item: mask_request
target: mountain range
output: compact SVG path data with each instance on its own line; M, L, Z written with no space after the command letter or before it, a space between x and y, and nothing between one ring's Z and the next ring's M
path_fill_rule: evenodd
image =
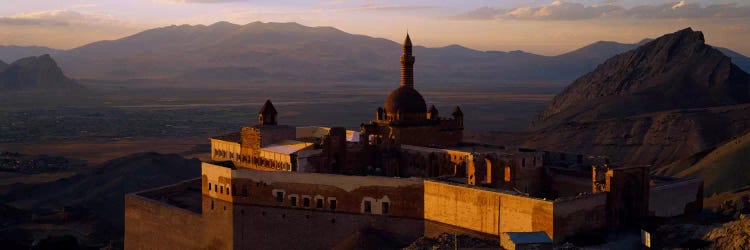
M706 45L703 33L688 28L650 41L635 49L610 58L594 70L577 79L553 99L529 128L530 135L524 146L610 156L618 163L626 165L651 165L654 172L684 176L703 176L704 169L693 166L713 150L733 139L747 134L750 130L750 76L736 65L733 60L717 49ZM713 185L722 180L714 178L707 180L707 187L713 192L727 191L739 186L725 185ZM725 177L736 169L730 164L724 164L723 168L713 175ZM674 162L682 162L678 167L674 167ZM703 166L711 165L702 161Z
M75 49L52 52L53 57L57 59L64 71L75 78L96 79L171 79L186 84L204 84L208 82L268 83L303 82L307 83L324 82L366 82L389 83L398 81L400 44L389 40L347 33L331 27L309 27L294 23L265 23L257 22L241 25L224 22L220 22L210 25L191 25L171 26L147 30L118 40L95 42ZM479 51L457 45L435 48L416 46L414 52L417 59L415 74L419 81L429 83L494 83L547 81L568 82L592 70L606 59L637 47L643 43L627 44L612 42L597 42L580 49L556 56L545 56L519 51ZM720 49L740 67L750 70L750 59L728 49ZM5 58L8 52L0 48L0 59ZM418 42L419 37L412 37Z

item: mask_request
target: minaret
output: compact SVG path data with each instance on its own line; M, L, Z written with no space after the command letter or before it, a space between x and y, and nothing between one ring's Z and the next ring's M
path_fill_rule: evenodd
M409 36L408 31L403 45L403 52L400 59L401 63L401 86L405 86L407 87L414 88L414 83L413 66L416 58L412 54L412 43Z

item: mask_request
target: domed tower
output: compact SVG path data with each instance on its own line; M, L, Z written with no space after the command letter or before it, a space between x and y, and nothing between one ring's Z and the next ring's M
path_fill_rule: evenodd
M384 105L385 109L385 119L392 122L404 125L417 125L425 122L427 110L426 103L423 97L414 87L414 78L413 67L415 62L415 58L412 53L412 44L408 32L402 48L402 54L400 59L401 63L401 82L400 86L392 91L387 98Z
M415 58L412 53L412 44L409 34L407 34L402 47L402 54L400 58L401 66L401 81L400 86L390 92L385 101L383 108L376 108L376 119L360 125L360 143L364 145L409 145L427 147L437 146L439 147L456 145L460 143L463 137L463 114L459 111L453 113L454 119L440 118L437 108L433 104L428 111L424 97L414 88L414 68Z

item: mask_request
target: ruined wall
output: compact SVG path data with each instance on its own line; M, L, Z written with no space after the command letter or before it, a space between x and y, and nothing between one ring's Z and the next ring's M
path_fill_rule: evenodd
M559 199L554 202L554 235L548 235L553 239L558 242L566 237L570 236L578 232L584 232L601 229L605 229L607 225L606 209L607 197L607 193L597 193L595 194L590 194L574 197Z
M497 235L501 232L518 231L545 231L552 236L552 215L553 209L552 202L533 198L518 196L475 188L426 180L424 184L425 188L424 203L425 208L424 216L425 220L430 220L461 227L484 233Z
M553 197L564 197L575 196L581 193L592 193L592 176L587 172L552 169L548 169L548 176L550 191L550 195Z
M700 212L703 207L703 180L698 178L693 179L688 179L651 187L649 200L649 216L668 217L682 215L688 213L693 213Z
M385 138L396 138L396 141L392 144L402 144L419 146L442 145L455 145L461 142L463 138L463 129L444 129L437 126L400 127L395 127L395 126L390 129L391 134Z
M451 175L459 177L467 177L469 159L471 154L467 152L452 150L425 147L409 145L401 145L400 163L405 175L424 176L434 177L447 175Z

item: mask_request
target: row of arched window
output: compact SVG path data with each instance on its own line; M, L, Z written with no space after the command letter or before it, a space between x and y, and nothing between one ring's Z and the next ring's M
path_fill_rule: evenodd
M214 149L213 152L215 156L226 158L230 160L235 160L241 163L249 164L255 166L267 168L277 170L291 170L291 164L288 162L280 162L257 156L253 156L241 155L241 154L218 149Z
M235 196L239 196L238 190L234 184L231 185L231 189L229 186L214 184L213 184L209 182L208 183L207 187L208 191L219 192L217 193ZM245 196L245 197L249 196L249 189L247 184L245 184L240 192L241 192L241 196Z
M291 164L287 162L282 162L276 161L261 157L253 156L239 155L237 160L242 163L250 164L261 167L273 169L278 170L291 170Z

